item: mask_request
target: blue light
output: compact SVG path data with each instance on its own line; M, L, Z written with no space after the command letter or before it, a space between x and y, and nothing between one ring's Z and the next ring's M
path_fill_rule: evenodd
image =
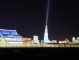
M48 22L48 21L49 9L50 0L48 0L47 3L47 9L46 20L46 26Z
M16 30L10 30L4 29L0 29L0 37L5 37L12 38L10 37L18 38L22 38L17 32Z

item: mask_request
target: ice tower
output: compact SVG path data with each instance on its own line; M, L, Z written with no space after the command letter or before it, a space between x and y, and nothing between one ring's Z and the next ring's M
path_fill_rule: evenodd
M44 43L50 43L48 36L48 28L46 24L45 28L44 37Z
M46 20L45 30L44 35L44 41L42 42L46 43L50 43L48 36L48 27L47 26L48 20L49 8L50 0L47 0L47 9Z

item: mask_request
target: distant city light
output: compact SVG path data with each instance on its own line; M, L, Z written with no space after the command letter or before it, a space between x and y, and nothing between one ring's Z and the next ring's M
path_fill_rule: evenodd
M39 37L36 35L33 36L33 41L32 38L28 38L22 37L22 36L18 34L16 30L12 30L0 29L0 48L14 48L12 47L21 48L26 48L39 47L37 48L44 47L79 47L79 37L75 38L76 37L72 37L72 42L70 42L66 37L66 39L62 41L58 41L57 43L57 40L52 40L51 42L48 38L48 29L49 28L45 27L44 38L44 40L40 40L43 42L39 42ZM73 46L73 44L74 44L74 45ZM77 44L77 45L76 46L76 44Z

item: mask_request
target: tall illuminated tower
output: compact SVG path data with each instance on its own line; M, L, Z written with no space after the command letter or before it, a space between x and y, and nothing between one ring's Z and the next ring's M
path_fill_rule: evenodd
M46 24L45 28L44 37L44 43L50 43L48 36L48 28Z
M50 0L47 0L47 9L46 20L45 30L44 35L44 43L50 43L48 36L48 29L47 25L48 21L49 9Z

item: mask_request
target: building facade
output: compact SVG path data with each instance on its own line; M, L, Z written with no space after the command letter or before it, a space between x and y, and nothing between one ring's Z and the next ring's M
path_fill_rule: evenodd
M35 43L39 43L38 36L34 35L33 38L33 42Z
M19 35L16 30L10 30L4 29L0 29L0 43L9 44L14 44L19 43L20 44L21 43L22 45L22 36Z

